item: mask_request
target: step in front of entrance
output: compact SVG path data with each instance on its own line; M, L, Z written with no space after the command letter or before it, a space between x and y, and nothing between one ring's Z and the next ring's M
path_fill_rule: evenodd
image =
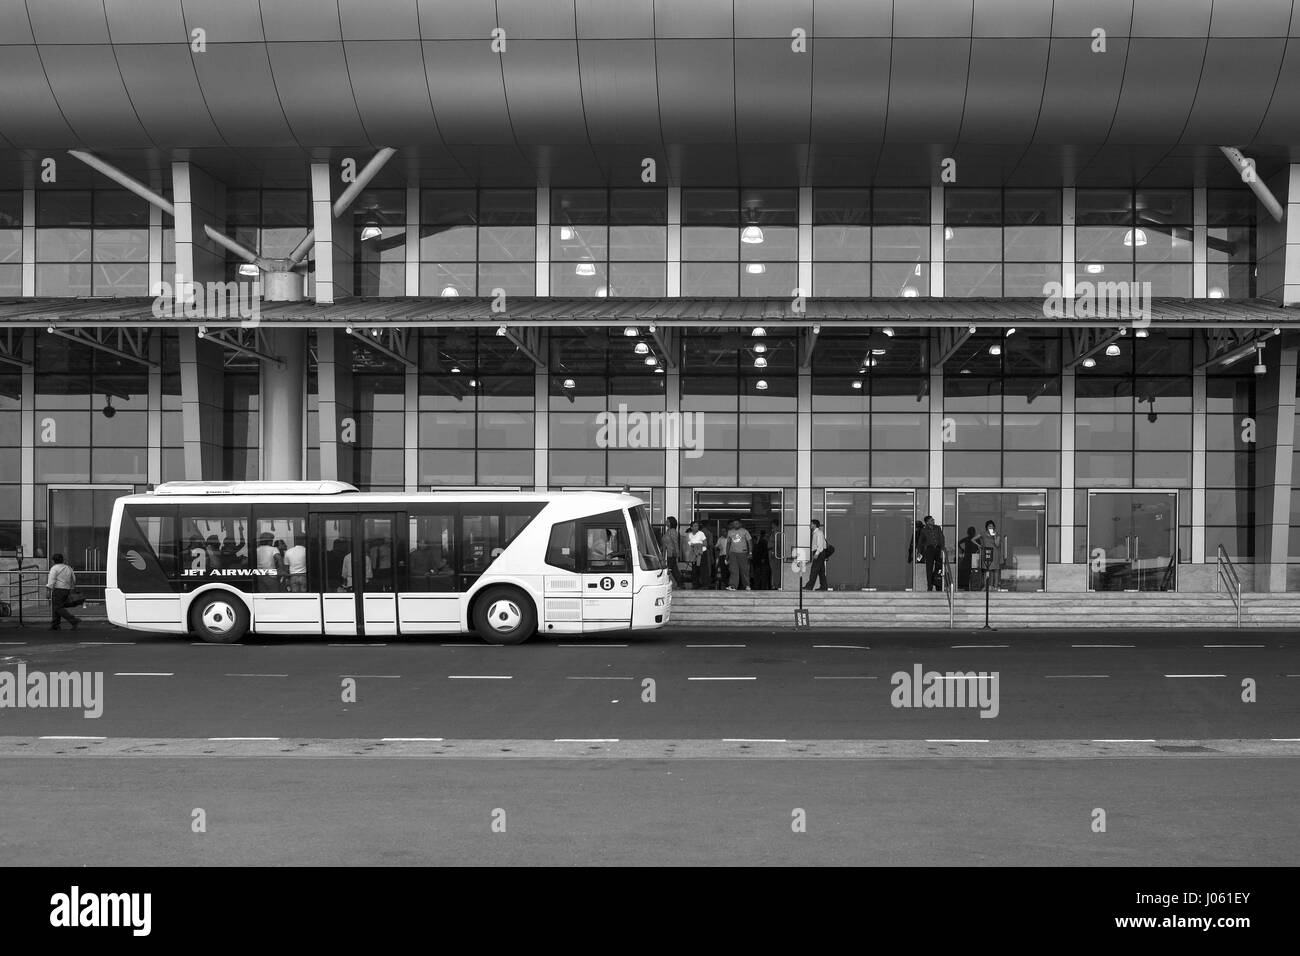
M1009 628L1233 628L1237 622L1237 611L1227 594L1204 593L1148 592L1023 593L1000 592L989 595L989 620L994 626ZM949 627L949 609L946 595L932 592L830 592L805 593L803 603L812 625L820 627L926 629ZM786 592L675 591L670 626L733 628L737 626L787 628L793 624L800 595ZM1300 594L1245 595L1240 621L1243 627L1290 627L1300 620ZM953 626L959 629L983 626L986 602L982 593L963 592L954 596Z

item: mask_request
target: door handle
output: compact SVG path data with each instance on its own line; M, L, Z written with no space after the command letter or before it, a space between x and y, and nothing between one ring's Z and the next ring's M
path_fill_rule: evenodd
M871 556L874 560L876 556L876 537L873 533L871 536Z

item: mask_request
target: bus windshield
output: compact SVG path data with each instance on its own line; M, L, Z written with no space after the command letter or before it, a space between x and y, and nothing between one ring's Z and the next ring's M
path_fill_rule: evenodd
M664 561L659 545L652 532L644 506L638 505L632 507L630 511L636 542L639 564L643 570L658 570L664 568Z

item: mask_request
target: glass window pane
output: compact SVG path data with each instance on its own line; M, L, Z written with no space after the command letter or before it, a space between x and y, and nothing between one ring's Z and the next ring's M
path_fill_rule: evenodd
M944 295L954 297L998 297L1002 295L1002 265L998 263L973 263L971 264L949 264L945 266Z
M739 267L737 263L683 262L681 268L681 291L684 296L738 296Z
M421 450L419 454L419 482L420 486L441 485L473 485L475 481L475 453L471 450L462 450L450 449L433 451Z
M535 263L522 263L480 264L478 269L479 295L496 295L499 288L508 295L531 296L535 294Z
M667 190L660 188L642 188L638 189L610 189L610 213L609 222L613 225L664 225L667 221Z
M681 259L686 260L737 260L739 256L739 241L740 233L738 229L707 226L683 227L681 231Z
M614 262L609 266L610 276L609 296L621 297L662 297L666 295L666 265L662 262Z
M612 226L609 230L609 256L611 260L653 261L666 259L666 244L667 230L665 226L649 225Z
M698 225L734 226L739 223L739 191L729 189L702 189L688 188L681 191L682 215L683 226Z
M479 259L485 261L503 261L536 262L536 229L532 226L483 226L478 230L479 244Z

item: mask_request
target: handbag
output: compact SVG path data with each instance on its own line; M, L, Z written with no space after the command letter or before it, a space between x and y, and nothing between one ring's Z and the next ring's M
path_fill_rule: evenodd
M64 607L77 607L85 603L85 595L77 589L72 589L64 603Z
M834 546L828 543L820 555L825 559L834 555L835 551Z

